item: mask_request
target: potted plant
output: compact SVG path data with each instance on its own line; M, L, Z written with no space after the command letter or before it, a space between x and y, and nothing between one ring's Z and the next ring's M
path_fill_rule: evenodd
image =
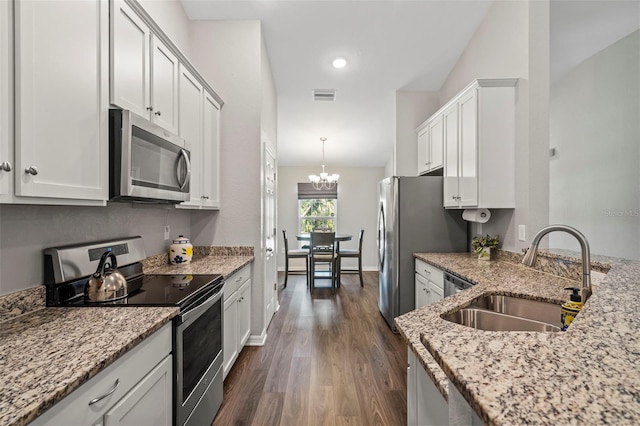
M472 246L474 253L478 254L478 259L483 260L491 260L491 248L497 248L500 242L499 236L492 237L488 235L485 236L475 237L472 240Z

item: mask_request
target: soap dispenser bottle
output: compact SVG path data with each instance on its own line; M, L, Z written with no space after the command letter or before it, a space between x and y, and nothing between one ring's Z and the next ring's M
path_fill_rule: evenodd
M583 307L580 294L580 289L574 287L564 288L571 291L570 300L561 305L561 321L562 325L561 330L566 331L568 327L572 322Z

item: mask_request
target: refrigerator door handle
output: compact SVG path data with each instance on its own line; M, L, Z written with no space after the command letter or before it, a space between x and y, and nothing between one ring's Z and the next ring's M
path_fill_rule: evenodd
M381 201L380 206L378 221L378 241L380 273L384 271L385 249L386 243L385 239L386 231L384 210L384 206Z

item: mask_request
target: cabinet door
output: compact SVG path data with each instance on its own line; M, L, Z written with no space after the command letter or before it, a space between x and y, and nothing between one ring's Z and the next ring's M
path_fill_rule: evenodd
M411 349L408 346L407 351L408 356L407 377L407 422L408 426L417 426L417 406L416 395L417 391L416 374L416 368L417 360Z
M458 133L458 111L457 104L455 103L443 112L444 157L444 177L443 181L444 199L444 207L456 207L459 205L458 200L458 186L459 164Z
M251 281L249 278L238 291L238 306L239 304L238 313L238 354L247 341L250 335L251 305Z
M203 94L203 87L185 67L180 66L179 83L179 135L187 141L191 157L190 204L200 205L202 197L203 150L202 147L202 116Z
M429 155L429 127L428 125L418 131L417 140L417 173L422 174L426 173L429 169L430 162Z
M108 196L108 54L108 2L100 0L88 0L79 2L40 1L20 1L14 3L15 7L15 194L21 196L99 200L106 200Z
M158 37L151 35L151 104L153 108L152 115L153 121L169 131L176 134L178 133L178 85L179 63L177 58Z
M211 208L220 208L219 161L219 134L220 106L212 95L205 91L204 99L203 130L203 168L202 191L203 196L202 205Z
M0 1L0 201L9 197L13 192L13 168L14 164L13 157L13 65L13 22L12 18L13 14L12 8L14 2L6 1Z
M429 299L430 303L433 303L444 298L444 290L433 282L429 280L429 293L430 297Z
M429 170L435 170L443 167L443 117L439 116L430 123L429 138L429 148L430 152L429 157Z
M459 178L459 201L461 207L472 207L478 205L478 147L477 116L478 112L477 103L477 89L473 89L467 94L462 97L459 102L459 119L460 123L459 128L459 168L458 172Z
M124 109L130 110L139 115L149 118L151 106L150 91L150 40L151 32L149 28L123 0L112 0L111 15L111 41L110 52L111 58L110 62L111 68L111 91L110 95L111 103Z
M447 402L439 391L434 383L420 363L416 361L416 387L417 425L445 425L449 424L449 407Z
M172 407L173 403L172 396L172 356L169 355L159 364L110 409L104 416L104 426L121 426L160 425L170 426L172 422Z
M223 376L226 377L238 355L238 318L238 305L237 300L238 292L236 292L224 301L224 315L223 322L224 326L223 355Z
M415 307L416 309L426 305L430 304L429 283L427 279L419 274L415 274L415 289L416 293L415 298Z

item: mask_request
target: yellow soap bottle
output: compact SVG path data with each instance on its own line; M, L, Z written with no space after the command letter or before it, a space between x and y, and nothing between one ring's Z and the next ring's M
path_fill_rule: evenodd
M566 331L568 327L573 321L582 308L583 304L581 300L580 292L580 288L569 287L571 288L565 288L565 290L571 290L570 300L561 305L561 321L562 325L561 330Z

